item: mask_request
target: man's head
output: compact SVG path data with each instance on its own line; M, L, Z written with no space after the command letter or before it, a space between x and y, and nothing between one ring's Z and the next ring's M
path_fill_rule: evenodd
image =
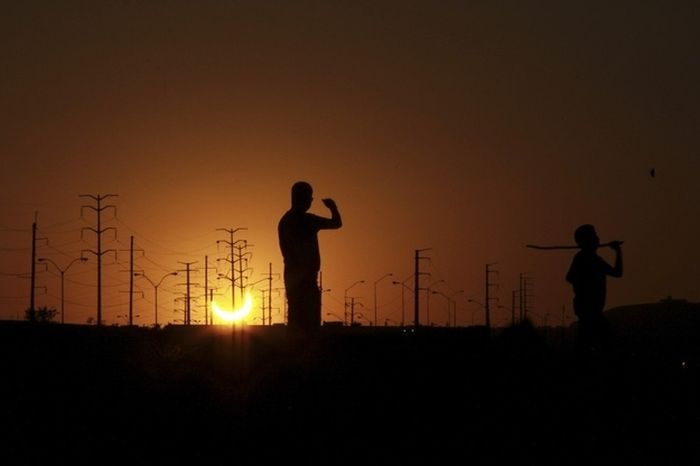
M293 185L291 191L292 205L292 209L306 211L310 208L313 198L313 189L309 183L302 181L298 181Z
M595 250L600 244L600 241L598 236L593 225L585 224L578 227L575 231L575 240L578 246L584 249L591 249Z

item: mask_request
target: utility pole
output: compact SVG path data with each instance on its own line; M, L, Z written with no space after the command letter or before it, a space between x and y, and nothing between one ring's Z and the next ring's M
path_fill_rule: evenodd
M35 309L36 301L35 302L36 280L36 264L37 260L36 255L36 244L38 240L42 240L48 242L48 238L37 238L37 232L38 212L35 212L34 222L32 224L32 235L31 258L30 289L30 304L29 308L32 313Z
M268 325L272 326L272 284L273 276L279 274L273 274L272 269L272 264L271 261L268 265L268 273L263 276L268 282L267 297L268 301L268 305L267 307L268 313L267 317ZM262 305L263 309L263 320L262 324L265 325L265 301L263 295L263 301ZM319 284L320 293L322 294L322 288Z
M351 317L350 321L352 327L354 324L354 315L355 301L355 297L351 297L351 307L350 305L351 312L350 310Z
M128 325L131 326L133 325L133 305L134 283L134 277L136 276L136 272L134 269L134 251L136 250L143 253L143 249L134 249L134 237L132 234L130 237L129 258L130 256L129 268L128 273L129 271L129 302L128 321ZM139 273L144 273L140 269Z
M528 298L529 290L528 286L532 278L527 271L519 274L519 286L520 308L520 320L522 321L527 320L528 316Z
M35 213L35 219L32 225L32 236L31 257L31 261L30 298L30 305L29 310L33 313L35 309L35 295L36 273L36 241L37 221L38 213Z
M429 258L420 255L421 253L433 249L431 248L425 248L423 249L416 249L414 252L414 327L417 329L420 325L420 320L419 291L424 288L419 287L420 281L420 275L428 275L430 273L420 272L420 260L429 260Z
M497 284L491 283L490 280L490 274L495 273L499 273L495 270L491 270L491 266L498 264L496 263L490 263L485 265L485 301L484 305L485 313L485 323L486 327L490 330L491 326L490 313L490 301L498 298L496 298L491 296L490 291L490 287L497 287Z
M102 256L110 251L116 253L115 249L102 250L102 234L109 230L114 230L116 239L116 228L112 227L102 228L101 223L101 215L103 211L109 208L113 209L116 216L116 205L102 205L102 201L111 197L117 197L117 194L94 195L90 194L83 194L78 197L93 199L96 205L85 205L81 206L81 217L85 208L93 210L96 214L97 228L87 227L81 228L81 239L84 230L89 230L96 234L97 242L97 250L86 249L81 252L81 257L83 252L89 252L97 257L97 325L102 325Z
M130 237L130 260L129 283L129 316L128 318L129 322L129 326L133 326L133 291L134 273L133 266L134 238L132 234Z
M244 269L243 265L244 257L248 252L244 253L243 250L247 248L248 244L246 240L242 240L242 245L240 240L235 246L237 253L235 260L238 264L238 269L239 287L241 302L245 302L245 282L244 271L248 270L246 258L246 266Z
M239 242L245 241L241 240L233 241L234 233L243 230L248 230L244 227L237 228L218 228L217 231L222 231L229 234L229 240L217 240L217 243L225 243L229 247L230 253L230 259L224 259L230 262L231 280L231 303L232 309L235 309L235 259L234 246ZM243 293L241 290L241 296Z
M393 273L387 273L378 279L373 282L374 288L374 322L373 324L375 328L378 324L378 314L377 291L377 286L379 282L385 278L392 276L393 276Z
M183 270L178 270L178 272L186 272L186 286L185 301L184 316L183 321L184 325L190 325L191 321L191 299L190 286L192 285L190 279L190 274L192 270L190 265L196 264L196 261L190 262L185 262L179 261L178 263L185 265L186 268Z
M209 298L210 296L208 284L208 271L210 268L208 265L208 257L209 256L205 255L205 259L204 272L205 276L204 283L204 293L205 313L204 317L205 325L213 324L213 316L210 312L211 301L213 301L213 296L211 300ZM210 269L216 270L215 266Z

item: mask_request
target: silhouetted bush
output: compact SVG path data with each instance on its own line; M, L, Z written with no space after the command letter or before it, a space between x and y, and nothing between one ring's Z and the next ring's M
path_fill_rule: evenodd
M55 317L58 311L54 308L50 308L46 306L44 306L36 309L31 308L25 309L25 319L31 322L51 322Z

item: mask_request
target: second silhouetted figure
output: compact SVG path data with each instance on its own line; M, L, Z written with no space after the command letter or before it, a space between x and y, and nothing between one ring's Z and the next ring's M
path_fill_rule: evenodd
M574 257L566 277L567 281L572 285L574 293L574 310L579 322L577 345L577 350L582 353L587 353L597 344L605 346L609 345L610 331L610 326L604 315L604 310L606 299L606 276L621 277L623 272L621 247L622 241L613 241L608 244L615 252L615 265L611 266L597 254L597 250L600 245L600 241L593 225L586 224L579 226L575 232L575 241L581 249Z
M321 262L317 232L324 229L339 229L342 225L341 216L333 199L323 199L323 203L331 212L331 218L322 217L308 212L313 200L313 190L310 184L300 180L291 187L291 208L281 218L278 225L279 243L284 262L284 279L288 309L288 326L299 330L312 331L321 326L320 291L317 280Z

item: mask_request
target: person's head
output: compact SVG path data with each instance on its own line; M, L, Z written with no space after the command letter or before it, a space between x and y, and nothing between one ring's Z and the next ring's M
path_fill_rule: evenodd
M303 181L299 181L293 184L291 191L292 205L292 209L306 211L310 208L313 198L313 189L309 183Z
M590 250L594 250L600 245L600 241L595 229L593 225L589 224L585 224L578 227L575 231L574 237L577 245L583 249Z

